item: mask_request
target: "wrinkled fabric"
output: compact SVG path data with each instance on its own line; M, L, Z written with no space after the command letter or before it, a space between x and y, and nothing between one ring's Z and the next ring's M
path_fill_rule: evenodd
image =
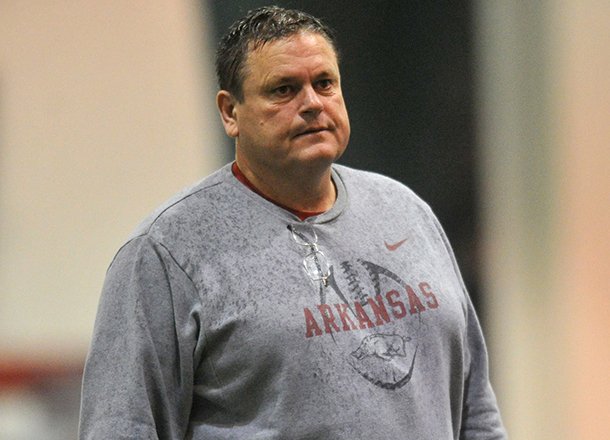
M480 327L445 235L428 206L402 184L382 176L335 165L332 173L338 196L332 210L304 221L259 196L237 181L227 166L175 197L144 221L117 254L108 271L101 298L83 384L80 439L309 439L313 440L398 439L506 439L488 374L487 355ZM319 260L307 256L317 249L329 261L326 280L311 279ZM311 243L295 241L290 226L304 228ZM309 257L309 272L302 262Z

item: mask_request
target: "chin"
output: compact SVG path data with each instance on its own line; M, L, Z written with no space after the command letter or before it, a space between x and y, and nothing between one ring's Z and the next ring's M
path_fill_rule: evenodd
M317 167L322 166L329 166L340 158L345 148L341 148L337 145L317 144L318 145L313 145L302 150L298 156L302 163L309 163Z

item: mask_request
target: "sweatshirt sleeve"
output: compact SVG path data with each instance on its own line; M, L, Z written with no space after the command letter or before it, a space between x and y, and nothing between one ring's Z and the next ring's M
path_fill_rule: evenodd
M464 387L463 413L460 440L503 440L507 438L501 419L494 393L490 383L488 371L488 358L484 340L477 316L469 297L467 297L467 318L466 341L467 353L466 360L467 364Z
M192 401L194 377L201 346L200 323L201 303L193 282L179 266L165 247L146 236L140 236L127 243L118 253L108 271L100 301L90 350L84 371L79 434L80 440L107 439L178 439L186 436Z
M466 330L464 336L465 356L464 392L462 406L462 415L460 435L460 440L503 440L508 438L504 428L494 392L491 385L489 376L488 355L484 338L478 318L462 278L450 244L438 220L431 211L428 211L443 241L464 294L466 326Z

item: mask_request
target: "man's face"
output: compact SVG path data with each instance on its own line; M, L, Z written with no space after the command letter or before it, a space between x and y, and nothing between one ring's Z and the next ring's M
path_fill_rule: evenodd
M339 70L334 50L325 38L315 33L300 33L288 38L269 43L249 53L245 66L245 77L243 83L243 99L241 103L235 102L233 113L234 121L233 132L227 129L228 134L237 138L236 146L238 162L263 177L266 172L288 171L292 169L323 169L339 158L347 146L350 130L347 112L341 91Z

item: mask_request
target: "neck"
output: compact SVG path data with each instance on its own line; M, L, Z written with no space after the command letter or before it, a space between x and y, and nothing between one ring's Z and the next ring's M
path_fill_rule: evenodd
M237 156L236 163L242 173L262 195L278 204L293 210L308 212L323 212L329 210L334 204L336 197L336 190L332 180L330 166L318 173L309 169L295 172L285 169L278 173L253 169L246 161Z

